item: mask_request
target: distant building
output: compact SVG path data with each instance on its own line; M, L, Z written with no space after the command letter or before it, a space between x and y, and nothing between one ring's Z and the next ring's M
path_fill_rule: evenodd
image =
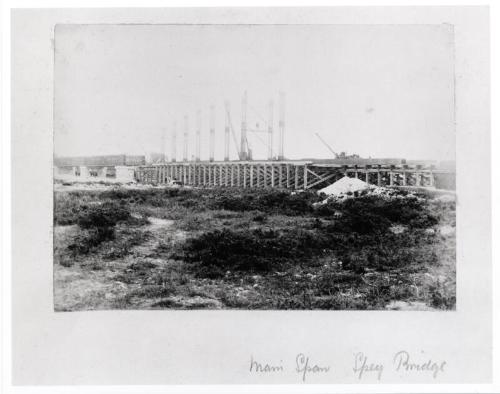
M122 154L120 155L110 155L90 156L68 157L54 157L54 166L59 167L82 166L133 166L144 165L146 162L144 155L128 155Z

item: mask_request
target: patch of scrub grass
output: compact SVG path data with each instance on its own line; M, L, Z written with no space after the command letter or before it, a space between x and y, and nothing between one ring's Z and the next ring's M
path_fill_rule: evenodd
M187 241L184 248L186 261L201 264L201 271L208 273L210 271L210 276L220 275L224 270L229 269L239 271L248 271L252 272L269 271L273 269L281 269L284 265L296 262L300 259L308 259L312 256L322 252L324 239L309 231L301 229L289 229L285 231L263 230L259 229L248 231L236 231L224 229L204 233Z
M127 206L113 202L105 202L101 204L95 204L82 206L78 212L75 220L80 230L74 238L73 242L67 247L73 256L84 255L95 252L100 245L106 242L107 250L104 257L108 259L123 257L129 253L130 248L143 242L146 238L147 234L139 230L134 230L133 227L128 227L121 230L117 240L116 233L116 227L118 223L125 223L129 226L145 224L146 220L133 217Z
M366 195L340 202L330 202L314 209L312 204L324 198L313 193L293 193L272 190L214 189L168 189L132 190L115 188L106 191L96 190L62 194L55 205L55 224L78 224L80 212L90 209L98 212L97 219L87 217L63 242L56 233L57 261L65 264L73 259L64 260L65 244L84 244L78 257L82 271L101 268L91 274L112 277L126 287L126 295L115 300L115 308L210 308L215 307L257 309L383 309L391 301L417 301L438 309L453 309L455 305L455 259L454 236L440 234L439 229L442 225L455 227L455 202L437 200L429 197L400 192L400 198L386 199ZM167 228L147 230L139 216L173 220ZM394 232L395 225L404 228L402 232ZM106 207L116 207L116 212L110 212ZM135 248L140 243L148 246Z
M113 260L122 258L130 254L135 246L141 245L151 237L151 233L149 231L145 231L141 229L131 228L127 228L120 229L117 233L114 240L102 246L104 250L103 254L103 258L107 260Z

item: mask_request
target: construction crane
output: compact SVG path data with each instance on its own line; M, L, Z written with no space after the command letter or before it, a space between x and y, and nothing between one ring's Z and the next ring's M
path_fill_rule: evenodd
M242 156L239 150L238 149L238 144L236 136L231 119L230 110L230 105L228 100L226 100L225 103L226 118L231 132L238 156L238 159L241 160Z
M339 156L331 147L321 136L320 134L316 132L315 134L320 140L330 151L334 156L336 158L340 157Z

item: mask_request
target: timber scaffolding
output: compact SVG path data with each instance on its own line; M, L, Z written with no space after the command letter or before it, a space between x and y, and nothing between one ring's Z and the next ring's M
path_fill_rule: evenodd
M436 181L439 176L453 177L454 185L454 172L429 166L399 164L401 165L373 164L367 165L319 163L303 161L226 161L222 162L175 162L136 167L136 178L139 183L164 185L174 180L180 181L185 185L201 187L278 188L299 190L318 189L326 186L345 176L358 178L370 184L381 186L397 186L436 187Z

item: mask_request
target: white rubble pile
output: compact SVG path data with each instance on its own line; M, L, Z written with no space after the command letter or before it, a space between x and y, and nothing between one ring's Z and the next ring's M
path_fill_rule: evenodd
M318 193L323 193L329 196L339 196L345 194L357 192L369 189L370 185L360 179L344 176L344 177L332 184L318 191Z
M406 198L418 198L412 193L408 193L408 195L404 196L400 194L395 190L390 188L382 187L371 185L359 179L345 176L332 184L318 191L318 194L323 194L328 195L326 199L313 205L318 206L328 203L330 201L343 201L350 198L354 198L360 196L365 196L374 195L385 199Z

